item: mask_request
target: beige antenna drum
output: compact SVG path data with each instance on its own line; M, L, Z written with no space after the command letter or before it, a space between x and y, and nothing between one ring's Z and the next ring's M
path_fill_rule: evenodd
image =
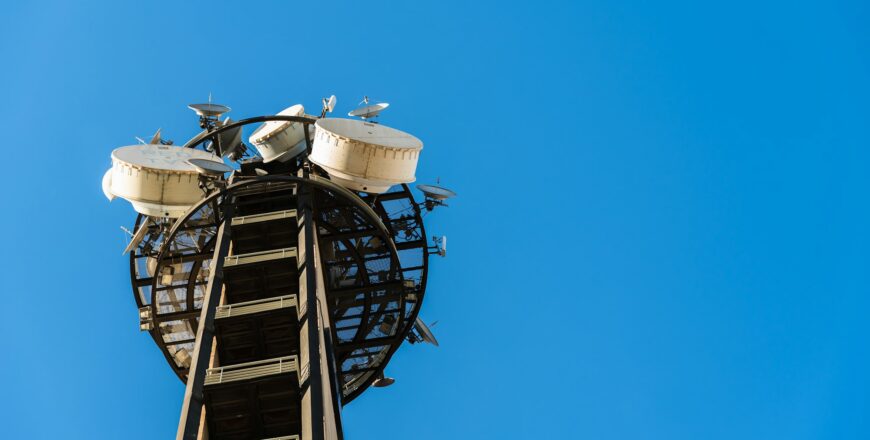
M419 139L407 133L382 125L356 120L333 118L326 118L316 121L317 130L310 157L311 161L324 168L333 181L350 189L372 193L384 193L393 185L414 182L417 163L423 146Z
M145 144L121 147L112 152L113 165L108 190L110 194L130 201L137 212L147 216L177 218L184 214L190 207L201 199L203 195L199 185L199 172L185 160L197 158L220 161L216 156L201 150L164 145Z
M259 126L249 138L249 142L254 144L262 157L265 164L274 161L285 162L305 151L306 147L305 139L304 124L298 122L284 121L268 121ZM300 103L278 113L279 116L304 116L304 108Z

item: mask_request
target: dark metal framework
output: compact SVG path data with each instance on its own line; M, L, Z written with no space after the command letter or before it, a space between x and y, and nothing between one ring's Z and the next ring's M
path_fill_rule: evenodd
M428 265L428 250L421 212L407 185L396 186L391 192L375 196L350 191L329 181L325 173L303 160L278 175L259 176L249 170L236 173L229 185L212 191L169 228L153 225L145 240L131 253L130 265L133 293L144 324L170 365L182 381L187 381L190 358L195 346L202 304L210 276L209 270L221 224L225 221L222 202L249 193L265 193L289 186L310 191L320 257L320 268L326 287L337 386L342 405L347 404L370 386L408 335L419 312L425 291ZM253 123L277 120L303 122L309 150L311 118L280 116L263 116L243 120L197 136L184 146L193 148L225 131ZM306 178L293 175L300 166L311 172ZM235 212L243 212L245 207L234 201ZM139 215L135 227L139 228L146 217ZM282 206L280 196L276 196L276 206Z

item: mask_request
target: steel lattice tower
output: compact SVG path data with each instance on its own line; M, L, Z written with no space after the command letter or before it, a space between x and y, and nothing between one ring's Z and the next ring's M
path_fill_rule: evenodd
M403 341L420 342L420 329L415 326L425 293L430 252L420 207L431 208L432 201L419 205L406 184L396 185L382 195L353 191L332 181L324 170L309 160L316 117L275 115L258 117L211 127L184 145L184 149L208 146L220 156L222 136L245 125L270 121L289 121L303 126L306 151L292 161L267 163L245 159L230 176L201 176L202 198L181 217L157 219L140 213L134 226L141 240L130 252L130 275L142 330L148 331L175 372L186 385L177 439L342 439L340 409L374 384L384 383L384 368Z

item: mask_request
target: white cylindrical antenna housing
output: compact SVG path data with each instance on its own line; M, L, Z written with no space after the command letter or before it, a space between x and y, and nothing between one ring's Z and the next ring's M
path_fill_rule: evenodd
M382 125L357 120L334 118L326 118L316 121L317 130L310 159L327 171L333 181L350 189L372 193L383 193L396 184L414 182L417 163L423 146L419 139L407 133Z
M258 127L249 138L249 142L255 146L263 158L263 162L268 163L274 161L285 162L304 152L306 148L304 128L304 124L290 121L267 121ZM281 116L304 116L304 108L300 103L277 113Z
M109 182L109 194L129 200L136 211L142 214L154 217L178 218L203 197L203 193L199 186L199 175L195 169L184 161L194 158L222 161L219 157L205 151L175 146L151 144L120 147L112 152L113 165Z

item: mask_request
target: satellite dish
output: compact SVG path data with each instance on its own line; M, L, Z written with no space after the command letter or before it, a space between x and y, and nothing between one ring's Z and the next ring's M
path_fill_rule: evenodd
M161 143L161 128L158 128L158 129L152 137L149 142L151 144L157 144Z
M190 104L188 107L194 111L200 116L206 118L215 118L220 116L225 113L229 112L231 109L230 107L218 104L207 103L205 104Z
M137 136L133 137L141 144L150 144L155 145L157 144L168 145L172 144L172 141L163 141L161 136L161 128L158 128L154 135L150 138L150 140L146 142L143 138Z
M421 185L416 185L417 189L423 192L424 196L428 198L440 201L448 199L456 196L456 193L448 189L439 186L431 185L419 184Z
M124 250L122 255L126 254L134 250L141 242L144 238L146 234L151 223L151 218L146 216L142 224L136 232L132 237L130 242Z
M390 377L385 377L383 372L382 371L378 373L377 379L372 383L372 386L380 388L386 387L391 385L395 383L395 379Z
M415 329L419 334L423 342L429 343L437 347L439 344L437 340L434 335L426 324L418 316L415 322Z
M222 162L219 162L214 160L198 158L193 158L185 161L188 164L195 168L198 173L207 176L221 176L226 173L234 170Z
M348 113L349 116L358 117L364 119L368 119L379 115L379 113L388 107L390 103L379 103L371 105L367 105L356 109Z
M241 126L225 131L224 131L217 135L217 142L222 156L231 160L238 160L244 154L247 149L245 145L242 142L242 127ZM231 118L226 118L220 126L226 126L234 122Z

